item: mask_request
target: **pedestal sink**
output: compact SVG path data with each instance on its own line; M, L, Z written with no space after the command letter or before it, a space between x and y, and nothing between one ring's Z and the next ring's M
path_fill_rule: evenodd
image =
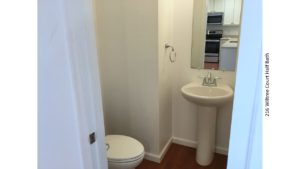
M197 149L196 160L200 165L205 166L209 165L212 161L214 156L215 148L215 140L216 124L217 108L230 101L233 97L233 90L227 85L221 85L210 87L212 86L202 86L202 84L198 82L192 82L182 87L181 90L183 97L189 101L198 105L198 124Z

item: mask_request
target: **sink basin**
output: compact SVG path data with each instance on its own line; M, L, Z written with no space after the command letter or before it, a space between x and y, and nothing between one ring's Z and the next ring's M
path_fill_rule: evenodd
M193 82L186 85L181 88L182 95L189 101L203 106L220 106L229 101L232 100L233 96L233 91L229 86L225 85L219 85L215 87L203 86L201 85L203 84Z

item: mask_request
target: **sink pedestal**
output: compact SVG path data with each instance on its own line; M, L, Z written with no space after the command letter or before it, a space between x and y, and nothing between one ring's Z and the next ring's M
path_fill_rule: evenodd
M217 108L215 107L198 106L198 121L197 142L197 147L196 160L200 165L205 166L209 165L212 161L214 156L215 150L215 140L216 124Z
M193 82L183 86L181 89L182 94L184 98L193 103L198 105L198 120L197 143L197 150L196 159L197 163L203 166L209 165L212 161L214 156L215 150L216 121L217 113L217 108L232 100L233 96L233 91L231 87L227 85L222 84L217 86L204 86L200 84L202 83L197 82Z

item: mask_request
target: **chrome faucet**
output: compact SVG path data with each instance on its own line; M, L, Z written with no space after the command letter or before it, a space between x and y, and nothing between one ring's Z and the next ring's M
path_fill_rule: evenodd
M217 86L216 78L212 76L211 72L208 72L207 76L205 77L204 77L202 85L205 86Z

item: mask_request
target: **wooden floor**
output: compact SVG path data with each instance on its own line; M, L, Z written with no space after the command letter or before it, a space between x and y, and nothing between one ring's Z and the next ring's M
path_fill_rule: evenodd
M209 69L218 70L219 68L219 63L213 63L205 62L204 65L204 69Z
M176 144L172 144L169 149L164 158L161 162L160 164L150 161L146 160L142 160L144 161L135 169L226 169L227 163L227 156L219 154L215 154L214 159L211 165L205 167L198 165L195 158L196 156L196 149L191 148L183 146Z

